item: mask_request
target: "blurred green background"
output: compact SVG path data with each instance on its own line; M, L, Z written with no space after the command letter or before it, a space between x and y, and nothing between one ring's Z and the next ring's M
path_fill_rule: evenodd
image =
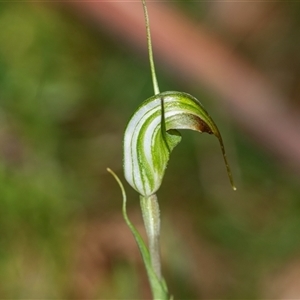
M52 5L1 2L0 8L0 298L5 299L141 299L150 297L144 269L134 242L122 219L120 190L105 168L110 166L122 179L122 135L129 117L141 102L153 94L148 62L145 56L138 55L105 32L85 23L66 7ZM297 280L300 275L300 180L258 145L220 108L216 94L199 86L192 86L168 76L168 72L158 65L157 69L161 90L183 90L195 95L211 113L222 133L239 191L231 191L217 140L210 136L187 132L183 132L183 141L174 151L159 196L162 214L162 250L166 280L175 299L254 299L287 297L284 292L297 290ZM299 107L298 78L300 67L299 43L300 11L296 3L281 3L280 11L288 16L289 26L284 36L272 44L272 34L267 42L250 34L242 37L236 32L224 29L212 15L213 9L207 2L181 2L171 3L196 21L209 24L223 39L238 46L238 52L264 70L285 70L292 78L286 90L294 106ZM141 224L137 194L127 186L129 213L137 224ZM276 46L277 52L271 55L270 44ZM276 286L282 288L277 294Z

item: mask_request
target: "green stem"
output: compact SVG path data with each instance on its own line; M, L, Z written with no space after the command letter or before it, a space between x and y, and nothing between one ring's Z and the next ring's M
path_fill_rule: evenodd
M127 214L126 207L127 197L123 185L118 177L112 170L108 168L108 172L112 174L115 179L120 187L122 193L123 201L122 212L123 210L123 216L135 239L137 243L139 248L147 271L148 277L154 300L166 300L170 299L165 281L157 276L157 274L154 270L152 263L153 260L148 250L142 238L139 233L129 219ZM155 197L153 196L141 201L142 203L143 211L146 211L146 218L151 217L151 213L147 213L148 212L153 210L150 204L150 210L149 207L149 203L153 203L157 202L157 198L152 202L148 199ZM157 211L158 205L154 211L154 219L159 221L159 211ZM156 243L156 246L152 246L151 245L152 249L157 249L156 253L159 254L158 243ZM156 267L157 270L160 271L160 260L158 255L158 268ZM158 226L158 231L159 233L159 224ZM145 227L149 229L149 226ZM157 228L157 226L153 227Z
M142 0L145 18L146 27L147 35L147 40L149 57L151 73L152 77L153 86L154 90L154 94L156 94L156 95L160 93L156 75L154 62L153 55L151 38L150 27L149 18L146 4L146 0Z
M162 276L161 273L160 250L159 244L160 228L160 212L157 198L156 193L148 197L140 196L141 207L142 213L147 235L148 236L149 250L152 267L158 279L161 280Z

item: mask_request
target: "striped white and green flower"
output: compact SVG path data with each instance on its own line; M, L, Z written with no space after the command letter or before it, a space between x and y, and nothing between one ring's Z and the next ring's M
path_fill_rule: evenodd
M177 129L187 129L214 134L219 140L229 177L233 187L232 178L227 161L223 143L219 130L212 119L197 99L187 93L171 91L173 92L164 92L151 97L142 103L142 104L132 116L126 128L124 139L124 169L125 177L129 184L145 198L153 194L159 189L166 169L170 154L174 148L181 140L181 136Z

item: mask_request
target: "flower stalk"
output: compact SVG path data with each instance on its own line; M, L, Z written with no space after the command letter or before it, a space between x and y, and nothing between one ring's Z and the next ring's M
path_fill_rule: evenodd
M156 194L150 195L152 196L146 197L140 196L140 202L142 213L144 223L146 231L148 238L150 258L152 267L158 279L161 280L162 278L161 271L160 248L159 240L160 236L160 213L158 201Z

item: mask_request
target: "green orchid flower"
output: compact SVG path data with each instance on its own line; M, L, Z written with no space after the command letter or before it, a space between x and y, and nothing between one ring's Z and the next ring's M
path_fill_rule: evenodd
M174 148L181 140L181 135L178 129L186 129L213 134L218 138L232 186L235 188L227 160L221 135L215 123L198 100L185 92L164 92L149 98L139 107L131 118L125 131L124 140L124 171L125 177L129 184L141 195L146 197L156 193L161 185L171 152Z

